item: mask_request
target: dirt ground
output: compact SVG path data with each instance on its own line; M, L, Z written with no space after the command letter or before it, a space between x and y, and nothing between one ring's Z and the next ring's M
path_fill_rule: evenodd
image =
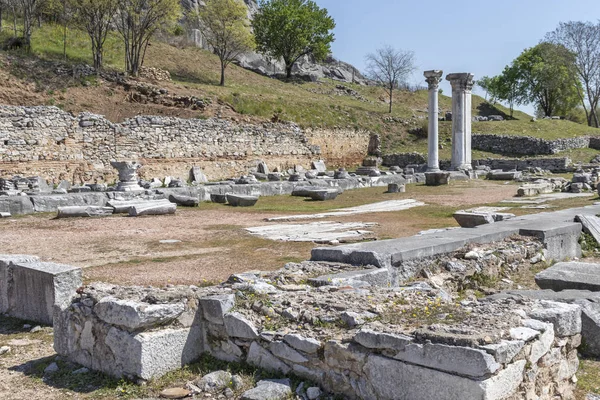
M269 217L310 212L306 207L313 206L301 198L285 196L261 199L262 210L244 210L220 205L204 204L193 210L179 209L174 216L134 218L119 216L97 219L56 219L50 214L29 216L0 221L0 248L3 253L34 254L45 260L84 267L85 281L100 280L123 284L155 285L176 284L204 284L223 280L233 273L257 269L268 270L280 268L287 262L308 259L315 244L275 242L254 237L245 232L243 228L268 224L265 219ZM379 239L409 236L422 230L456 225L451 216L456 209L480 204L495 203L516 193L514 185L501 185L485 182L475 184L459 183L447 188L435 190L446 192L439 194L422 185L408 185L408 193L395 195L384 194L385 188L362 189L341 194L340 199L327 204L323 210L394 199L411 198L425 202L428 206L397 212L376 213L326 219L346 222L350 221L373 222L379 224L373 230ZM179 243L161 244L160 240L179 240ZM282 206L286 211L268 211Z
M430 188L423 185L408 185L406 194L384 194L384 187L347 191L332 202L322 203L308 202L301 198L286 196L262 198L254 209L237 209L217 204L201 204L198 209L190 210L179 209L175 216L131 218L118 216L99 219L54 219L54 215L46 214L0 220L0 253L36 254L44 260L83 266L85 281L103 280L116 283L144 285L189 284L202 285L222 281L233 273L256 269L278 269L288 262L309 259L313 243L285 243L256 238L245 232L242 228L270 224L264 219L275 216L309 213L388 200L408 198L424 201L427 206L396 212L364 214L325 220L372 222L379 224L373 230L379 239L409 236L426 229L456 226L451 214L458 209L497 203L514 195L517 187L484 181L458 182L443 188ZM138 398L135 385L115 381L91 372L80 377L71 373L79 366L61 364L62 375L49 380L43 369L56 360L52 344L51 327L34 334L22 326L24 322L0 317L0 346L10 345L11 352L0 356L0 399L87 399ZM586 361L587 371L596 371L597 363ZM161 244L160 240L181 240L173 244Z

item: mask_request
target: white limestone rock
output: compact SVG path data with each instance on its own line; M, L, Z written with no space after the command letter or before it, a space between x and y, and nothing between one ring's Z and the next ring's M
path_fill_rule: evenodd
M203 312L204 318L212 323L222 325L224 324L224 316L235 306L235 296L232 294L227 294L223 295L217 295L199 299Z
M228 336L233 337L252 340L258 338L258 332L253 324L249 321L242 315L234 312L224 315L224 323L226 331Z
M101 320L111 325L119 326L131 331L147 328L152 326L161 325L173 320L183 313L185 307L182 303L164 304L150 304L126 300L117 299L109 296L102 299L94 306L94 312Z
M533 318L552 323L554 326L556 336L560 337L571 336L581 333L582 326L581 313L581 306L574 304L568 304L549 301L541 301L540 305L531 310L528 314Z
M307 338L297 334L288 334L283 337L284 341L292 347L305 353L312 354L316 353L321 347L322 343L315 339L311 338Z

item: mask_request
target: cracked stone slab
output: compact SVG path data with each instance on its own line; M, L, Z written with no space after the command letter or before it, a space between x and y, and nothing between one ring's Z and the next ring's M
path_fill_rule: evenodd
M314 214L299 215L276 217L266 219L269 221L288 221L293 220L316 219L370 213L400 211L426 205L425 203L411 199L404 199L402 200L393 200L369 204L360 206L334 210L330 212Z
M378 225L374 223L351 222L349 223L331 222L315 222L307 224L282 224L261 226L259 227L245 228L250 234L272 240L281 241L306 242L327 242L351 238L362 239L374 233L363 229Z

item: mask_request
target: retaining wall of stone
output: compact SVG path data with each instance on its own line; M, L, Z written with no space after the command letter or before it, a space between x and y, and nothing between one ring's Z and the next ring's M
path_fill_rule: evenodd
M472 137L472 148L478 150L507 155L536 155L555 154L565 150L590 147L591 140L590 137L581 137L551 140L544 139L525 136L486 134L474 134ZM595 146L599 139L595 138L593 142Z
M427 164L427 158L423 154L415 152L411 153L400 153L394 154L384 155L382 165L389 167L394 166L398 166L402 168L406 167L407 165L420 164Z
M266 123L259 125L241 124L219 119L185 119L170 117L141 116L113 124L101 116L85 113L74 116L55 107L34 107L0 106L0 176L29 176L38 175L54 182L65 179L75 183L112 182L116 181L116 173L109 163L111 159L138 159L146 166L142 172L149 178L171 176L187 179L189 169L194 165L200 166L212 181L244 174L262 160L272 168L279 166L285 168L301 165L308 169L312 160L325 157L340 162L356 163L367 151L368 133L348 130L323 131L315 130L307 134L296 125ZM323 154L319 146L327 149Z

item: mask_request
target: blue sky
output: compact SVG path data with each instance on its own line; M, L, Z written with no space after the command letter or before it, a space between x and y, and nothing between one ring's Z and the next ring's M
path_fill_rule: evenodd
M381 0L315 0L320 7L327 9L336 22L336 40L332 47L334 57L349 62L363 71L365 55L386 43L394 47L415 52L417 69L410 81L415 84L423 82L422 71L430 69L443 69L444 73L457 72L472 72L476 78L486 75L496 75L526 48L536 45L546 33L555 29L559 22L572 20L593 21L600 19L600 0L506 0L502 1L466 0L443 1L439 0L415 1ZM450 91L450 87L446 82L442 87L447 95ZM531 111L531 107L524 107L524 111Z

